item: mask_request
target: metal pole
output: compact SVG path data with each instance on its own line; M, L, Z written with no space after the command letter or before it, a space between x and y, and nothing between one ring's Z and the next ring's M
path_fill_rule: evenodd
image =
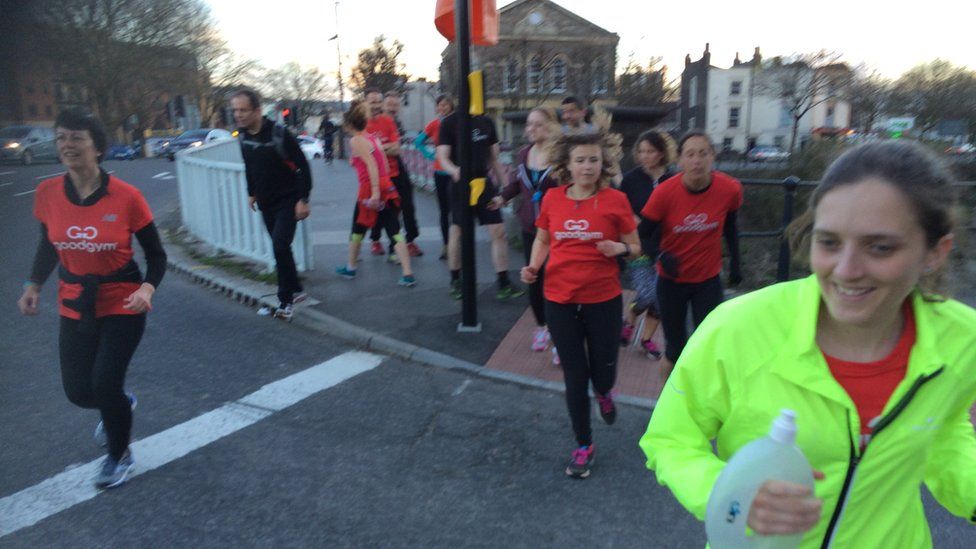
M337 53L337 78L340 100L340 111L344 110L344 89L342 73L341 58L341 52L339 38L339 1L336 0L334 6L335 10L336 30L336 36L335 34ZM341 123L337 132L338 138L334 139L333 146L337 151L337 156L340 160L344 158L344 137Z
M455 0L455 19L458 74L458 155L460 170L460 180L455 185L455 198L462 206L461 234L462 268L462 321L457 330L463 332L480 332L481 328L477 318L476 281L474 223L472 208L469 204L470 191L470 181L472 176L470 101L470 91L468 81L470 70L470 41L469 0Z
M786 230L793 219L795 198L796 192L800 182L799 178L795 176L789 176L783 182L784 196L783 215L781 229L781 239L778 262L777 277L778 282L788 281L790 274L791 257L789 245L786 236Z

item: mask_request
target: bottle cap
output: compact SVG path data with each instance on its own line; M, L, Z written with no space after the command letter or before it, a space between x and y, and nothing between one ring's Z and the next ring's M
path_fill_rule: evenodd
M773 423L769 435L774 441L783 444L794 444L796 437L797 430L796 421L796 412L788 409L782 409L778 418Z

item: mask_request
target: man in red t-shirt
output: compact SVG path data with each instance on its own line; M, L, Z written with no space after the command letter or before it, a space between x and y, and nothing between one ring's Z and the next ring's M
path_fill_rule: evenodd
M400 135L395 122L391 117L383 113L383 106L384 94L376 88L371 88L365 91L365 100L369 108L370 118L366 127L366 132L379 141L386 155L389 169L388 174L392 180L400 176L398 158L400 150ZM379 232L371 233L371 254L376 255L383 255L383 248L379 241ZM388 257L388 261L395 262L396 254L390 253ZM391 249L394 243L390 242Z
M715 150L707 135L699 130L691 130L679 140L679 162L682 172L658 185L641 212L648 235L659 227L661 232L660 253L657 264L659 276L657 292L666 345L665 357L660 368L662 382L668 377L687 341L687 308L691 305L694 324L698 325L723 299L723 290L719 275L722 269L721 240L724 235L730 254L729 283L736 286L741 280L736 214L743 202L742 186L737 180L713 169Z

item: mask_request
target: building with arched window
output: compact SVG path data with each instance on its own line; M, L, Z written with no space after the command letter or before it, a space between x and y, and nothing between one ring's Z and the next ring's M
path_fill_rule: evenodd
M562 99L572 94L589 104L616 105L614 82L617 58L616 52L619 36L590 22L550 0L517 0L499 9L499 43L494 46L475 46L471 48L472 68L485 70L486 92L486 111L494 118L504 136L506 132L501 117L502 113L522 110L542 104L558 108ZM447 93L456 93L456 48L450 43L442 54L441 73L441 86Z

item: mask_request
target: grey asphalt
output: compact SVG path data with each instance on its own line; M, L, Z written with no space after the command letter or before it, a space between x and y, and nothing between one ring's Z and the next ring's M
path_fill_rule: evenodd
M194 546L480 547L485 546L545 547L575 544L603 547L701 547L704 531L645 470L636 443L650 412L625 405L615 426L595 425L599 462L591 480L571 482L561 474L572 442L561 394L389 358L381 366L132 481L127 487L98 497L0 540L3 547L66 546ZM249 393L268 383L344 352L350 345L302 328L256 316L251 309L171 272L157 296L148 331L128 379L140 398L135 437L143 438ZM25 319L13 309L37 236L28 193L36 177L58 171L58 166L1 167L0 186L0 301L9 313L0 319L0 421L4 434L0 458L0 498L75 465L99 457L90 437L96 414L74 408L62 396L56 364L56 321L50 284L44 291L45 311L39 318ZM418 262L419 288L402 289L392 285L398 269L368 255L354 285L329 277L332 257L342 258L343 243L319 243L315 253L320 266L306 281L325 313L474 362L486 356L525 304L492 304L490 278L481 288L486 331L476 336L454 333L460 307L446 295L446 275L433 244ZM341 167L315 167L314 232L326 233L348 229L350 215ZM106 165L143 190L162 224L171 222L176 202L175 181L151 178L174 165L157 159ZM972 529L927 500L936 547L971 547ZM417 194L423 226L434 227L435 203L429 195Z

